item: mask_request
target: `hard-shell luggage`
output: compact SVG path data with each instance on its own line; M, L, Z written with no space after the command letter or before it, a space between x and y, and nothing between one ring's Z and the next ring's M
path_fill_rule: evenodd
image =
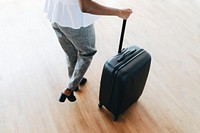
M106 62L104 65L100 84L99 101L99 107L101 108L103 104L113 115L113 120L116 120L121 113L122 113L128 108L135 102L136 102L141 95L143 91L148 75L150 67L151 61L151 57L149 53L145 50L135 45L133 45L127 48L125 48L121 50L122 46L124 33L126 24L126 20L123 21L119 48L118 53L118 54L112 57L108 60Z

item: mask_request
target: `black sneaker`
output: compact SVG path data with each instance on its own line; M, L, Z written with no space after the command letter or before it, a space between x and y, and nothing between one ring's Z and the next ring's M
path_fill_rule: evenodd
M74 95L73 90L69 96L68 96L63 93L61 93L61 95L59 99L60 102L65 102L66 98L71 102L72 102L76 101L76 97Z
M83 77L80 83L78 84L83 85L87 82L87 79Z

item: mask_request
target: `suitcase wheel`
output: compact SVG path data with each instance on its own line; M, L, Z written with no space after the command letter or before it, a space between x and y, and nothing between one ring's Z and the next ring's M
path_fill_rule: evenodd
M102 108L103 105L99 102L98 107L101 108Z
M118 117L118 116L113 115L112 118L113 121L116 121Z

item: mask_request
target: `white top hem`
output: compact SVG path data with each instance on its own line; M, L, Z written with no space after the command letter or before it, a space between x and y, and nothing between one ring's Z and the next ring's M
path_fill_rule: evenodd
M70 27L76 29L78 29L82 27L86 27L94 23L99 17L99 16L86 13L84 13L80 10L80 6L79 5L78 0L46 0L45 6L43 11L47 13L47 17L51 22L55 22L59 24L60 26L65 27Z

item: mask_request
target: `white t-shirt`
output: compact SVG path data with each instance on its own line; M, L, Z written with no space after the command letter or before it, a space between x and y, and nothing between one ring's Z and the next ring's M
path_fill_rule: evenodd
M78 0L46 0L45 6L43 11L47 13L47 17L51 22L55 22L59 24L61 26L66 27L70 27L76 29L80 28L81 27L86 27L94 23L99 17L96 15L89 14L87 13L83 13L80 9L79 3Z

